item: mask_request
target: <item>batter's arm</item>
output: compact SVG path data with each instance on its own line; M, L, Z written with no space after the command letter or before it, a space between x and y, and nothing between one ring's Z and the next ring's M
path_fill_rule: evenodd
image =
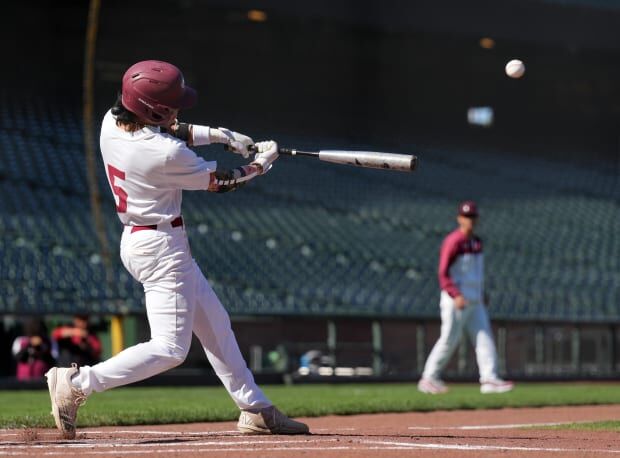
M272 163L278 158L277 143L273 141L263 141L255 144L257 153L251 163L231 170L222 171L216 170L212 175L208 190L215 192L224 192L233 191L255 177L267 173L272 167Z
M228 150L242 155L244 158L248 158L250 154L250 147L254 145L254 141L250 137L223 127L216 128L180 122L176 121L166 129L165 132L183 141L189 146L198 146L216 143L227 145Z
M234 169L224 170L217 170L211 174L211 178L209 186L207 190L213 192L221 193L233 191L245 185L245 183L260 174L259 166L252 164L248 164Z

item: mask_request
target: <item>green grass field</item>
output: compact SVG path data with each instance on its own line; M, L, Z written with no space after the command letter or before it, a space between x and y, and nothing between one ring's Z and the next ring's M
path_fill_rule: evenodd
M601 421L599 422L577 423L573 423L562 425L557 425L546 427L544 429L560 429L583 430L590 430L594 431L596 430L613 431L620 432L620 421Z
M604 383L520 383L512 393L481 395L477 384L453 384L449 393L439 396L425 395L417 391L415 384L389 384L265 386L264 390L269 398L283 411L292 416L319 416L331 414L345 415L367 413L465 409L492 409L506 407L528 407L570 405L620 404L620 384ZM94 394L79 411L79 426L158 424L236 420L239 412L222 387L175 387L155 388L129 387ZM42 391L0 391L0 428L31 427L53 427L48 392ZM618 428L618 424L611 424L606 427ZM573 427L584 427L578 424Z

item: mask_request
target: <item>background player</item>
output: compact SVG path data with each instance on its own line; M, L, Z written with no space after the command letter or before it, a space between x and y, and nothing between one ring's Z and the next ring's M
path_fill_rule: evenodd
M234 190L250 178L266 173L277 156L277 144L271 141L255 143L258 151L251 164L227 171L216 171L216 162L208 162L195 154L188 146L222 142L238 153L246 155L252 139L239 133L197 125L179 124L176 120L179 109L195 104L196 92L184 83L183 75L174 65L159 61L142 61L129 68L123 77L121 97L104 118L101 129L100 147L110 186L117 203L117 213L124 226L120 250L122 262L135 279L143 284L151 336L149 341L126 349L117 355L92 367L52 368L47 374L53 414L57 425L66 438L74 438L77 409L93 391L99 392L145 379L181 364L189 351L193 331L199 339L214 370L241 411L238 427L242 433L308 434L307 425L289 419L275 408L256 384L239 350L227 313L192 257L181 213L182 190L207 190L217 192Z
M441 334L427 359L421 379L418 384L419 391L432 394L446 393L448 389L440 378L440 373L448 362L461 338L463 330L466 330L475 349L482 393L500 393L512 390L513 383L500 379L497 374L497 355L485 303L484 284L484 271L482 241L473 233L479 215L476 203L472 201L466 201L459 204L457 220L459 226L445 238L441 246L438 273L441 292L440 304L441 314Z

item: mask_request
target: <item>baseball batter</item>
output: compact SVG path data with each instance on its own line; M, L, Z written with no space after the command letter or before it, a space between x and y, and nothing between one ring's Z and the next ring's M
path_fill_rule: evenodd
M427 359L422 376L418 384L419 391L431 394L445 393L449 390L440 378L440 373L449 361L465 329L475 349L482 393L500 393L512 390L514 384L497 377L497 355L485 302L483 274L483 247L481 239L474 234L474 229L479 216L476 203L472 201L465 201L459 205L457 220L459 227L446 237L441 245L438 273L441 292L440 304L441 314L441 327L440 336Z
M255 143L257 154L250 164L231 170L219 171L216 162L205 161L188 146L221 143L245 157L253 140L247 136L221 128L182 124L176 121L179 110L194 105L197 92L185 85L182 73L173 64L151 60L137 63L128 69L122 80L122 92L116 103L103 119L100 141L102 156L110 187L115 199L117 214L124 227L121 240L120 253L124 266L144 288L147 315L151 332L151 340L126 349L108 360L92 366L53 368L46 374L55 422L66 438L74 438L78 408L92 392L99 392L145 379L181 364L188 354L193 331L199 339L210 363L241 412L237 428L242 432L254 434L304 434L309 432L307 425L290 419L273 406L256 384L239 350L228 315L191 255L181 211L182 190L232 191L253 178L267 172L277 158L277 144L272 141Z

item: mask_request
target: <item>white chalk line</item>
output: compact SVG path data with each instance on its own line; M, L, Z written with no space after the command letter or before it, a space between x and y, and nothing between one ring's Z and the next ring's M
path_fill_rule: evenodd
M151 430L147 431L135 430L118 430L100 431L78 430L78 434L93 435L120 434L149 435L174 436L192 437L193 436L206 436L229 435L242 435L238 430L216 431L206 431L202 432L198 431L155 431ZM36 430L36 435L39 436L57 436L60 434L58 430L46 431L37 430L34 428L28 428L31 430ZM2 431L16 431L14 430L0 430L0 434L3 436L22 436L27 434L27 430L23 430L23 432L17 432L5 433Z
M275 452L282 452L299 451L303 452L314 451L365 450L411 450L410 448L398 446L378 447L374 446L361 448L348 446L336 446L328 448L306 447L270 447L257 449L256 447L236 448L238 447L222 448L197 448L154 450L149 450L148 454L157 453L174 453L178 454L187 453L200 453L202 454L220 452L249 452L253 453L270 451ZM118 455L122 452L122 455L137 454L146 454L145 450L124 450L121 452L117 450L101 451L91 451L85 450L77 452L66 451L46 452L38 452L36 456L75 455L81 456L88 455ZM26 452L7 452L5 456L12 456L31 455Z
M125 430L94 431L84 430L80 432L88 435L93 434L97 435L110 434L131 434L160 435L183 436L193 436L216 435L240 435L242 434L239 430L216 431L182 431L178 432L170 431L153 431Z
M571 453L584 452L583 448L537 447L519 446L452 444L428 443L416 443L396 441L370 440L362 440L356 445L345 446L329 444L338 440L330 438L313 438L313 444L308 444L308 438L302 439L265 439L257 437L252 440L230 441L197 441L179 448L179 443L140 443L98 442L26 445L14 445L0 446L0 450L11 449L7 454L14 455L24 454L34 449L63 449L56 452L50 451L38 453L43 455L78 454L108 454L119 453L120 448L136 448L140 450L123 450L124 453L179 453L226 451L255 451L257 443L275 446L262 448L260 450L275 451L295 450L300 451L325 450L406 449L416 448L467 451L506 451ZM589 449L588 452L598 453L619 454L620 450L598 449ZM94 449L112 448L114 450L95 450ZM289 443L293 446L282 446ZM160 450L151 450L156 447ZM205 449L200 447L210 447Z
M0 445L0 450L13 449L30 449L53 448L71 449L94 448L103 448L110 447L117 448L142 447L146 448L159 447L174 447L180 445L176 442L167 443L163 442L151 443L129 442L119 442L117 440L106 442L102 442L98 440L93 441L77 442L48 443L44 444L12 444ZM313 436L307 436L306 440L296 439L263 439L259 436L255 436L252 440L224 441L194 441L190 442L192 446L226 446L266 444L295 444L307 442L311 440L315 443L335 442L339 439L331 438L317 438L309 439Z
M365 441L361 443L376 444L380 444L404 446L408 448L419 448L436 449L459 450L490 451L502 451L545 452L572 453L603 453L620 454L620 450L598 449L568 448L546 447L509 446L497 445L468 445L450 444L428 443L408 443L398 442L376 441Z
M342 427L340 428L312 428L311 431L315 433L320 432L324 432L343 431L357 431L358 429L359 428L349 427Z
M584 452L584 449L568 448L488 445L449 444L371 440L360 440L357 445L345 446L333 444L338 439L307 436L303 439L270 439L266 437L254 436L252 440L218 441L197 441L188 443L177 449L171 447L178 447L180 443L140 443L128 438L119 438L109 442L94 438L72 443L18 444L0 444L0 450L5 455L24 455L36 448L38 455L84 454L99 455L114 454L119 452L119 448L123 448L122 453L132 454L149 453L192 453L256 451L256 448L246 446L261 444L278 446L262 448L259 450L272 451L350 450L397 450L417 448L428 449L468 451L503 451L573 453ZM125 434L135 434L185 437L189 439L204 436L241 434L237 431L180 432L144 430L113 430L109 431L82 431L86 435ZM435 427L413 426L407 429L446 429L469 430L515 428L559 425L567 422L546 422L544 423L531 423L496 425L470 425L451 427ZM600 449L588 449L587 452L596 453L619 454L620 450ZM336 428L340 430L355 431L357 428ZM325 428L320 431L333 431L334 429ZM45 452L39 449L52 449ZM139 450L127 450L135 447ZM314 444L307 444L310 439ZM106 448L112 448L112 450L101 450ZM48 434L58 434L56 431ZM63 449L56 452L53 449ZM304 442L306 446L300 446ZM159 450L153 450L156 446ZM119 442L125 440L129 442Z
M295 451L312 451L323 450L327 451L350 450L400 450L425 449L468 451L508 451L531 452L581 453L587 450L575 448L506 446L472 445L426 443L410 443L387 441L362 441L356 446L347 446L337 445L322 447L318 444L314 446L267 447L258 449L254 447L223 447L221 442L218 447L200 448L185 448L148 450L148 453L211 453L220 452ZM98 455L119 454L119 450L65 450L42 452L36 454L46 456L76 454L83 455ZM596 453L619 454L620 450L588 449L587 453ZM121 454L145 454L146 450L123 450ZM26 449L22 452L17 451L5 453L12 456L28 454ZM290 443L295 441L284 441Z
M551 422L527 423L480 425L446 426L409 426L407 430L419 430L423 431L432 430L469 430L502 429L509 429L566 425L572 424L589 423L586 421L575 421L573 422ZM236 435L242 434L236 430L214 431L168 431L146 430L125 430L91 431L87 429L79 431L79 434L92 435L119 434L175 436L182 436L186 437L199 436ZM312 432L349 431L356 431L358 428L348 427L340 428L313 428ZM9 432L16 429L0 429L0 433L4 436L22 436L24 432ZM60 434L55 430L53 431L36 431L37 436L54 436Z
M407 428L410 430L474 430L497 429L509 429L533 427L555 426L560 425L566 425L576 423L588 423L586 422L545 422L541 423L532 423L510 424L477 425L451 426L411 426Z

